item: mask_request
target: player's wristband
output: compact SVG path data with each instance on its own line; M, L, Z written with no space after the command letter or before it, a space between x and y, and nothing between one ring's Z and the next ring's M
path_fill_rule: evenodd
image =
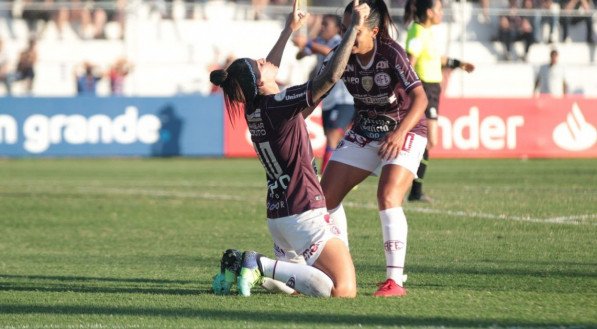
M458 68L460 67L462 63L460 60L452 58L448 58L446 66L451 69Z

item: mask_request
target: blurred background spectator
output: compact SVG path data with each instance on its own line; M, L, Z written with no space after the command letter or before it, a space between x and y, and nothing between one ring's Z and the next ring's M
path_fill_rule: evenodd
M35 77L35 65L37 61L38 56L36 47L37 43L36 39L29 39L28 47L20 53L19 58L16 69L16 76L15 81L23 81L25 84L25 91L27 94L31 94L33 89L33 84Z
M562 3L562 7L566 15L562 17L561 21L562 29L562 41L567 41L569 37L569 30L571 25L575 25L584 22L586 29L586 42L591 44L594 43L593 28L593 1L587 0L564 0Z
M556 97L561 97L568 93L565 71L563 66L558 63L559 55L558 51L556 49L552 49L549 54L550 58L549 63L541 65L537 74L535 82L535 91L538 91L538 95L546 95Z
M10 95L11 93L11 75L9 69L9 60L7 51L4 48L4 44L2 39L0 39L0 81L4 86L7 94Z
M77 90L77 95L82 96L93 96L97 95L97 82L103 78L103 73L93 64L89 62L84 62L80 68L75 70L75 75Z
M132 63L128 62L126 58L119 58L112 66L109 71L108 75L110 82L110 86L111 94L116 96L120 96L124 95L124 79L129 73L132 69Z
M500 17L498 34L497 38L503 45L504 49L503 60L511 60L513 57L512 50L512 46L515 41L524 41L524 52L522 58L526 62L530 47L534 42L534 34L532 20L533 20L531 16L521 15L518 7L517 0L509 0L509 10L507 14ZM524 9L529 10L533 10L533 5L532 0L523 0Z

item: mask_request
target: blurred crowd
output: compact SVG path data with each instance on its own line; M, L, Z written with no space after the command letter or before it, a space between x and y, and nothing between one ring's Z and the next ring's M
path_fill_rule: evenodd
M14 84L22 84L20 89L30 94L36 74L35 67L39 56L37 42L45 39L46 31L50 25L57 36L57 40L68 38L78 40L124 40L127 17L144 7L149 14L161 19L181 19L203 20L218 19L209 15L206 8L215 3L249 8L244 18L250 20L278 19L284 10L275 11L277 7L290 5L291 0L87 0L28 0L0 1L0 93L11 94ZM562 42L583 42L593 45L595 40L594 18L597 0L503 0L499 1L473 0L477 22L491 30L491 37L487 37L487 45L501 45L493 50L502 61L527 61L530 48L539 43L556 45ZM82 63L77 66L75 77L77 90L72 92L83 94L93 93L98 82L104 79L110 82L110 93L117 95L122 93L125 78L134 66L126 59L119 59L114 63ZM347 1L339 0L322 0L316 2L319 9L310 7L308 11L338 13ZM405 0L389 0L391 12L397 24L401 24ZM308 29L309 39L313 39L320 33L321 15L314 15ZM27 30L25 39L18 41L12 22L17 20L24 22ZM230 54L214 54L215 59L209 67L223 66L234 57ZM447 9L458 0L443 0ZM575 40L571 40L571 29L576 29ZM12 51L7 51L7 43L13 47ZM580 40L579 28L585 37ZM404 31L406 27L398 26ZM21 48L17 52L15 46Z

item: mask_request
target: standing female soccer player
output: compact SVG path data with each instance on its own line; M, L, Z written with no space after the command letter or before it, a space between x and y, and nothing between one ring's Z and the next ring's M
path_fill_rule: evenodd
M367 4L359 5L357 0L351 6L354 10L351 23L329 65L321 75L302 85L292 87L280 92L275 78L285 45L292 32L301 27L306 15L297 9L299 0L295 0L293 10L278 41L266 59L254 60L245 58L237 59L225 70L211 71L210 80L223 88L226 107L231 117L242 113L248 125L256 152L266 172L268 185L267 202L268 227L275 243L281 253L289 251L302 255L308 265L273 260L251 251L243 253L238 276L238 288L242 295L249 296L252 287L265 276L285 283L301 293L314 296L354 297L356 293L356 279L354 267L348 248L335 234L335 228L328 223L324 196L312 165L313 155L304 118L341 77L358 32L369 12ZM231 269L237 268L233 259Z
M437 123L442 76L442 67L455 68L461 68L470 73L475 69L473 64L441 55L433 35L432 26L441 23L443 15L442 0L408 0L405 6L404 22L407 26L414 18L414 23L409 27L406 44L406 50L411 63L422 82L429 102L425 114L427 121L428 132L427 136L428 140L425 152L417 173L418 178L414 180L408 199L410 201L418 201L429 202L432 200L422 192L422 185L429 158L428 151L436 145L438 140L438 127Z
M329 94L322 102L322 115L324 131L326 138L326 147L321 166L321 171L323 172L331 156L337 145L350 125L354 116L355 111L353 98L347 90L342 81L338 81ZM317 62L316 71L320 68L325 58L333 48L339 44L342 38L340 34L341 30L341 20L338 15L323 15L319 36L313 40L309 40L304 36L298 35L293 38L294 44L301 50L296 58L313 54L317 54Z
M371 11L354 44L343 78L348 90L354 96L356 113L352 128L340 143L323 174L321 183L333 223L338 226L347 244L346 218L341 202L351 189L381 167L377 196L383 236L383 247L385 251L387 270L387 279L378 289L374 296L402 296L406 294L403 284L403 271L406 252L407 222L402 207L402 201L414 178L426 145L426 126L422 116L427 104L426 96L419 80L409 63L404 49L390 38L389 29L394 27L384 0L365 0ZM343 26L349 26L353 5L348 5L344 11Z

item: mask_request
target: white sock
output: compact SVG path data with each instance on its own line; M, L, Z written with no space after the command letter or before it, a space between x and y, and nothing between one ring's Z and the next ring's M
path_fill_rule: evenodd
M348 248L349 246L348 239L347 224L347 220L345 212L342 203L339 206L331 210L328 210L332 223L339 229L340 233L339 238L345 243Z
M290 295L296 293L296 291L290 287L288 286L283 282L266 277L263 277L261 286L265 289L272 293L281 293Z
M260 260L264 276L278 281L285 282L287 286L294 289L304 295L318 297L330 297L333 286L332 280L324 273L314 267L302 264L297 264L274 260L262 256Z
M404 213L402 207L398 207L379 211L380 215L383 237L385 257L386 257L386 266L387 278L391 278L399 285L403 286L403 273L405 261L407 242L407 232L408 230L407 221Z

